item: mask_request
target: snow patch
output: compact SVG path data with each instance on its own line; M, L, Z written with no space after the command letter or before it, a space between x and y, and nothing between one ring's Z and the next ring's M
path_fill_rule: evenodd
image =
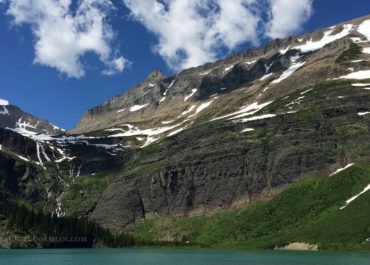
M188 121L189 120L184 120L183 122L176 124L172 126L154 128L144 129L140 129L136 127L129 124L125 124L128 128L128 130L124 131L122 130L123 132L108 136L109 138L118 137L140 136L146 136L146 141L142 147L143 147L147 146L156 141L160 139L160 135L164 133L172 130L178 127L184 123Z
M295 49L298 49L303 53L311 52L316 51L322 48L326 45L337 40L349 35L354 25L350 24L345 24L342 31L334 35L331 35L333 31L333 29L332 29L328 31L324 32L324 35L321 40L316 41L312 41L312 40L306 42L305 44L295 47Z
M196 105L192 105L190 108L182 112L182 114L178 117L177 118L177 119L182 117L183 116L184 116L192 112L196 107Z
M202 103L196 110L195 114L197 114L210 106L215 100L216 99L218 98L216 96L214 99L208 102Z
M110 132L119 131L124 131L124 129L122 128L112 128L108 129L106 129L104 130Z
M240 108L240 110L223 116L212 119L211 121L214 121L231 117L230 119L234 119L241 118L243 117L252 115L256 113L265 107L272 103L272 101L271 101L264 103L260 104L257 102L255 102L251 104L244 107Z
M365 47L367 48L363 48L362 52L368 54L370 54L370 47Z
M280 54L282 55L286 54L286 53L290 48L290 47L289 45L286 49L280 50Z
M276 117L276 115L274 114L266 114L262 115L256 116L246 118L239 120L242 122L246 122L258 120L268 119L269 118Z
M264 64L265 69L265 73L268 74L274 62L274 61L270 63L272 64L268 65Z
M151 87L155 87L156 85L157 84L149 83L148 86Z
M204 76L209 74L212 70L208 71L200 73L199 74L199 75Z
M168 87L168 89L172 88L172 87L174 84L176 80L175 78L173 81L172 79L172 81Z
M54 162L59 163L63 162L65 160L71 161L72 160L76 158L77 157L69 157L65 156L59 159L54 161Z
M146 104L142 105L135 105L130 108L130 112L135 112L140 110L148 106L150 104Z
M121 109L116 112L119 113L126 111L125 110L127 109L125 108L123 109Z
M24 161L29 162L30 160L26 158L19 155L15 154L17 157Z
M368 41L366 40L362 40L361 38L357 37L353 37L351 38L352 42L357 43L368 43Z
M174 78L163 94L163 96L160 101L161 104L164 100L165 102L166 96L170 88L172 88L172 87L174 84L176 80L176 78Z
M5 106L9 105L9 101L5 100L0 98L0 105Z
M285 105L285 107L288 107L292 105L299 104L297 105L301 104L301 102L305 97L306 96L302 96L300 97L299 97L291 102Z
M370 77L370 70L361 70L363 71L359 71L348 74L344 76L339 77L342 79L358 79L356 80L369 79Z
M40 165L43 166L43 162L40 155L40 145L37 141L36 145L37 149L36 147L37 151L37 155Z
M175 120L172 120L168 121L162 121L161 123L165 125L173 123Z
M191 94L190 94L186 96L185 95L184 102L185 102L193 96L197 91L197 90L195 87L193 90L192 88Z
M360 116L363 116L369 114L370 114L370 112L358 112L359 117Z
M245 61L245 64L248 65L252 65L256 63L256 60L252 60L254 61Z
M294 55L296 56L291 56L290 59L290 61L294 63L300 59L302 57L298 55Z
M258 80L262 81L268 78L274 74L272 73L268 73L270 74L266 74Z
M363 87L370 86L370 84L368 83L355 83L350 85L353 85L351 86L358 87Z
M365 61L366 60L361 59L359 60L354 60L350 62L352 63L357 63Z
M256 130L253 128L246 128L242 130L241 133L250 132Z
M59 130L65 132L66 130L59 127L51 123L49 123L53 128L55 130Z
M177 134L182 131L186 129L188 127L182 127L178 129L170 133L169 133L167 137L170 137Z
M234 65L226 67L225 66L224 73L225 73L229 71L234 68Z
M43 145L40 145L41 151L44 157L47 161L51 161L51 160L46 153L46 152Z
M346 201L345 205L340 208L340 210L344 209L345 208L352 202L362 195L363 194L370 190L370 184L367 186L359 193Z
M351 163L347 165L342 168L337 169L336 171L329 175L332 176L333 176L345 170L354 165L354 163Z
M357 31L363 35L370 41L370 20L366 20L362 22L358 27Z
M292 65L284 72L282 74L279 78L273 81L272 80L272 84L277 84L279 83L290 76L301 67L306 63L304 62L298 62L300 63L295 63Z
M140 148L143 148L160 139L158 138L160 137L156 137L148 136L146 141L145 144Z
M314 89L309 89L305 91L300 93L302 95L303 95L313 90Z

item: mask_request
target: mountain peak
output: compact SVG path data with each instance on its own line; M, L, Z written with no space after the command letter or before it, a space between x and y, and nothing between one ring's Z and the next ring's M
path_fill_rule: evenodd
M165 78L165 77L162 71L158 68L157 69L149 73L146 79L147 82L150 82L159 81Z

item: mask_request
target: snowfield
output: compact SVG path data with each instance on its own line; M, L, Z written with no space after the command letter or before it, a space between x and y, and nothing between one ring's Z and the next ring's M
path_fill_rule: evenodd
M370 70L361 70L363 71L359 71L351 73L347 75L339 77L342 79L358 79L356 80L369 79L370 77Z
M362 22L359 26L357 30L360 33L366 37L370 42L370 20L366 20Z
M322 39L317 41L311 41L313 40L308 41L303 45L295 47L294 48L299 50L303 53L311 52L316 51L322 48L326 45L337 40L349 35L352 30L353 26L352 24L345 24L344 26L343 24L343 29L340 33L333 35L331 35L334 29L324 32L324 35Z

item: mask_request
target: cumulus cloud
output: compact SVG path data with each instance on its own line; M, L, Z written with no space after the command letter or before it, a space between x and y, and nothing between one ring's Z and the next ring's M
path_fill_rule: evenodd
M143 24L146 28L157 36L158 42L153 50L162 56L170 68L177 70L200 65L218 59L225 50L230 51L245 43L257 44L262 37L283 37L298 31L311 14L311 0L212 0L153 0L149 1L135 0L122 0L129 9L134 19ZM268 17L267 21L262 18Z
M118 51L112 48L115 37L113 33L112 28L106 21L107 14L113 7L109 0L80 0L76 9L72 13L71 6L71 0L5 0L8 4L7 13L12 19L14 25L30 25L35 38L35 63L55 68L70 77L78 78L84 76L85 72L84 66L81 62L81 57L87 53L91 52L96 54L105 66L104 74L112 75L123 70L129 61L119 55Z
M312 4L313 0L270 0L270 20L267 27L267 35L272 38L282 38L288 35L293 34L300 30L303 24L308 21L312 14Z
M169 0L157 1L123 0L125 4L130 10L134 18L141 22L147 29L155 34L158 38L158 44L153 48L157 53L161 55L172 69L179 70L185 68L199 65L218 58L218 50L225 48L231 50L235 48L239 45L247 41L257 43L258 39L256 33L258 24L260 20L259 16L253 11L256 0L235 0L231 1L219 0Z

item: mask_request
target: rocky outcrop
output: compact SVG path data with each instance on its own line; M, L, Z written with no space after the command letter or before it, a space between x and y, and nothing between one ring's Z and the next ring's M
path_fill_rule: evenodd
M40 182L39 174L40 173L37 168L25 162L20 161L15 158L4 153L0 151L0 202L9 201L14 201L23 200L32 203L34 203L42 201L46 201L47 195Z

